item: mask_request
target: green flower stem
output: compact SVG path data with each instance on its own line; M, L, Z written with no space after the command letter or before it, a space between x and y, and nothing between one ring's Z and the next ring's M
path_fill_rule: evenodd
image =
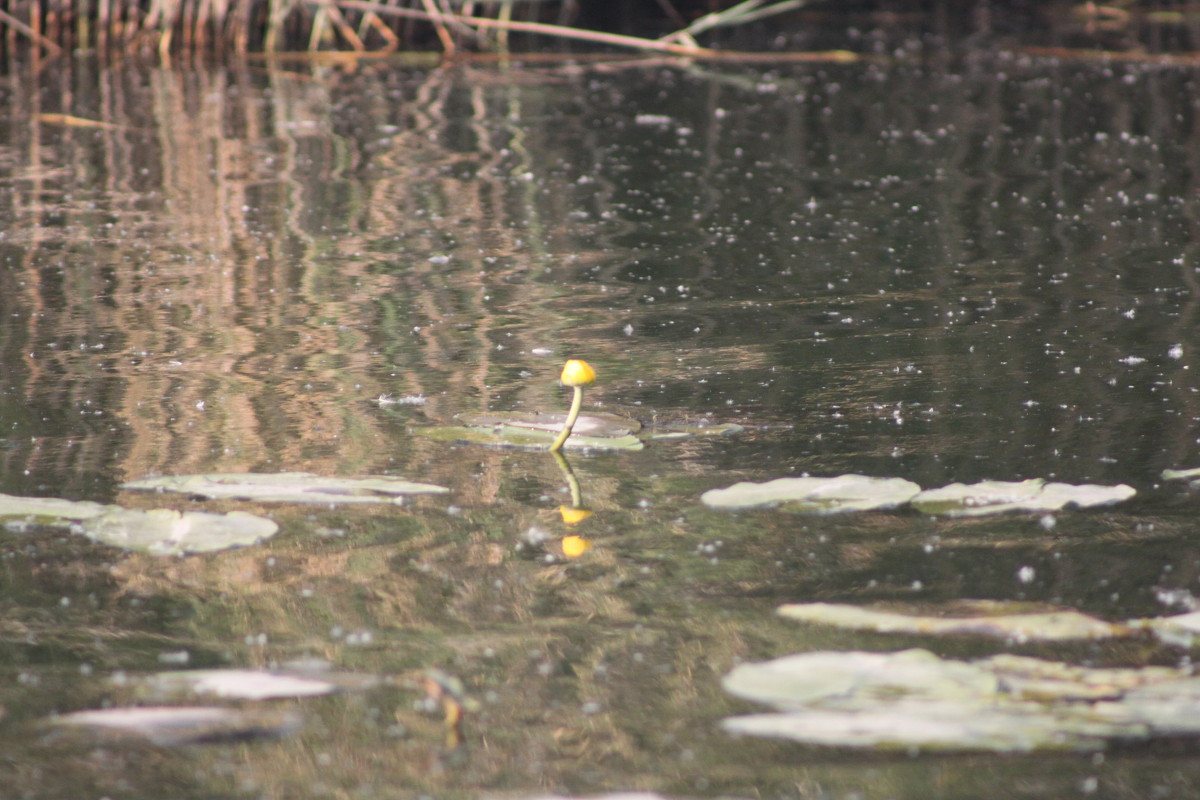
M551 444L549 448L549 452L559 452L568 438L577 419L581 409L583 393L581 385L575 385L572 402L563 429Z

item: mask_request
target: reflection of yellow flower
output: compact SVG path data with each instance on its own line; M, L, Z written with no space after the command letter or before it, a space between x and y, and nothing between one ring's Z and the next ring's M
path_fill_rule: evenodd
M563 520L567 525L574 525L591 516L593 512L589 510L572 506L562 505L559 510Z
M575 558L581 556L591 548L592 544L591 540L575 535L565 536L561 541L562 549L565 556L571 558Z
M563 385L572 387L585 385L593 383L596 378L596 373L593 367L586 361L575 359L566 361L559 380Z

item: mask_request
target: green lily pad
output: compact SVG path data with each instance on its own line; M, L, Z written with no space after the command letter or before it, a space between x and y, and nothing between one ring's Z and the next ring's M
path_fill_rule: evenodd
M219 514L199 512L181 512L169 509L137 510L119 508L80 522L80 531L90 538L116 547L159 555L180 555L215 551L256 544L274 535L279 527L272 520L242 512Z
M231 499L264 502L337 504L361 503L402 503L405 495L416 494L445 493L449 491L446 487L409 481L398 477L376 475L359 478L327 477L298 472L282 473L221 473L155 477L123 483L121 488L130 490L175 492L206 499Z
M510 428L548 433L551 440L560 432L566 420L566 414L542 414L534 412L490 412L484 413L459 415L458 419L467 427L492 428ZM572 438L576 435L597 438L618 438L642 430L641 422L609 413L595 413L579 415L572 430Z
M962 617L941 617L916 615L869 609L847 604L808 603L783 605L776 610L781 616L803 622L884 633L900 633L924 635L972 635L996 637L1018 642L1088 640L1113 638L1131 635L1133 631L1129 626L1107 622L1072 610Z
M912 499L912 506L925 513L957 517L978 516L1014 512L1045 512L1058 511L1068 507L1084 508L1108 505L1126 500L1136 495L1136 490L1129 486L1075 485L1032 479L1018 482L986 481L969 485L959 483L924 491Z
M208 695L241 700L258 700L318 696L349 690L360 690L378 684L378 679L370 676L347 673L323 672L319 674L292 674L272 671L243 669L206 669L202 670L177 670L159 673L146 677L139 689L139 698L171 699L191 695Z
M0 518L26 518L44 525L65 526L77 521L93 518L120 508L114 505L106 505L88 501L76 501L54 498L25 497L0 494Z
M499 447L534 450L546 450L561 430L566 418L565 414L545 414L526 412L493 412L460 415L461 426L415 427L410 430L413 434L439 441L480 444ZM594 413L579 417L564 445L568 449L614 451L634 451L643 449L645 441L728 435L744 430L743 426L731 423L714 423L705 421L658 425L644 429L639 421L607 413Z
M203 742L228 741L281 736L297 730L301 723L300 715L291 711L261 710L242 710L218 707L195 707L160 706L156 707L130 707L80 711L55 717L52 721L56 725L83 729L116 738L142 738L160 746L178 746Z
M786 738L814 745L907 751L964 752L1025 752L1039 750L1100 750L1112 741L1139 741L1200 735L1200 722L1189 699L1200 699L1200 680L1174 668L1099 669L1006 655L971 662L943 659L921 649L895 653L819 652L789 656L768 662L738 665L724 680L725 689L738 697L773 706L781 713L756 714L725 719L723 729L734 733Z
M1200 641L1200 610L1187 613L1157 618L1151 618L1130 622L1131 625L1138 625L1150 631L1160 639L1169 644L1181 647L1191 647Z
M686 422L658 425L648 428L644 431L644 437L650 439L674 439L698 437L708 437L732 435L743 432L745 427L735 423Z
M511 413L496 412L483 414L469 414L458 417L465 424L458 426L424 427L410 429L414 434L439 441L470 443L530 450L546 450L557 436L565 421L565 415L517 412ZM643 449L644 443L635 435L642 427L637 421L609 414L580 415L564 445L565 449L608 450L634 451Z
M854 511L891 509L903 505L920 492L920 487L915 483L899 478L876 478L853 474L829 478L813 477L780 478L764 483L741 482L726 488L709 490L701 496L702 502L711 507L726 509L745 509L784 505L790 510L827 514Z
M1176 469L1172 469L1168 468L1163 470L1161 474L1164 480L1190 480L1200 478L1200 468Z

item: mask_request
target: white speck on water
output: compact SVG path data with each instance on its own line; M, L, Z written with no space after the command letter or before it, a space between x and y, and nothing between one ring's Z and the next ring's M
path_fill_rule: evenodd
M1177 343L1173 345L1168 349L1167 354L1169 358L1177 360L1183 357L1183 349L1182 345Z
M1130 366L1139 365L1146 362L1146 358L1131 355L1121 359L1119 359L1120 362Z
M1029 584L1036 578L1036 572L1033 567L1026 565L1019 568L1017 572L1017 579L1024 584Z
M409 405L416 406L423 405L427 402L427 398L423 395L419 394L394 397L385 394L378 397L376 402L379 406L384 407L394 405Z

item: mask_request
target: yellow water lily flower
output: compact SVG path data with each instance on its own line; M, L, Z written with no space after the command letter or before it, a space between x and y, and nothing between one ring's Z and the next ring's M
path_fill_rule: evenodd
M570 359L565 364L561 373L560 380L563 385L572 387L585 385L593 383L596 378L596 373L593 367L586 361L575 359Z
M596 373L593 367L586 361L575 359L569 359L564 366L560 378L563 385L573 387L574 392L571 405L563 428L548 449L552 452L558 452L569 437L581 409L583 392L582 387L595 381Z

